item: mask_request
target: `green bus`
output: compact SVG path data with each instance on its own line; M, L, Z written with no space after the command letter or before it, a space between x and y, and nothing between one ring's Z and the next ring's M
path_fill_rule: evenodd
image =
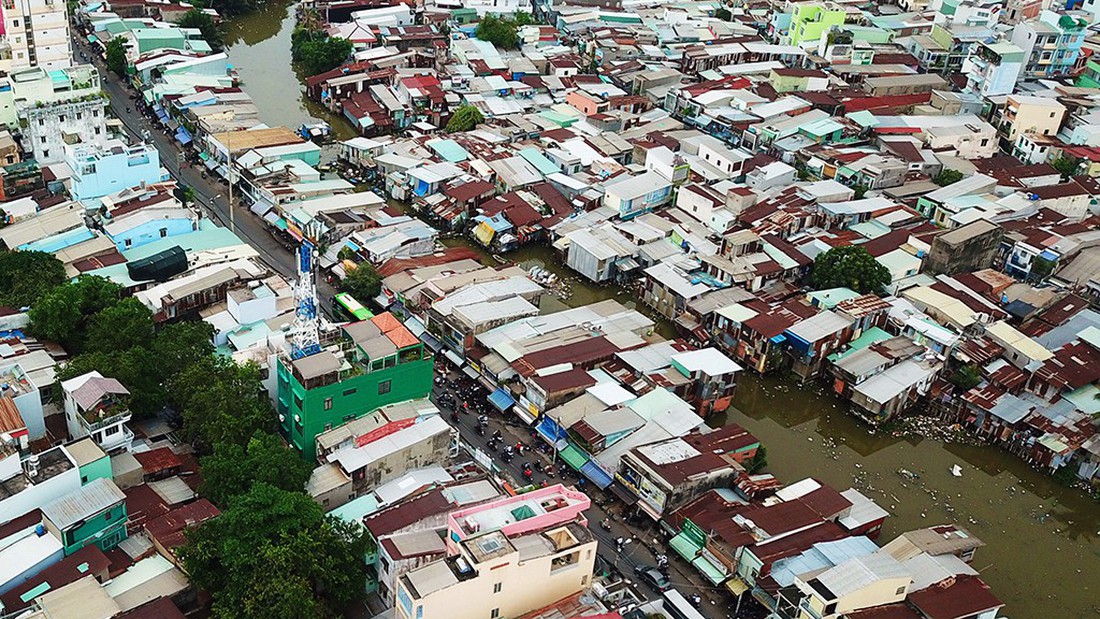
M364 307L353 297L347 293L339 293L334 296L333 308L334 316L338 320L356 321L367 320L375 315Z

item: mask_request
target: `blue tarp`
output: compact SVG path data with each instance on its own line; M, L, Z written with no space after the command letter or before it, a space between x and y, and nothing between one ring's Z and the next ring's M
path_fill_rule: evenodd
M503 388L499 388L491 394L488 399L491 404L500 411L504 412L508 410L517 403L515 401Z
M558 424L554 419L546 415L543 415L537 427L538 432L551 444L567 437L566 433Z
M590 460L581 467L580 472L600 488L604 489L611 485L614 480L595 460Z
M155 106L154 111L157 117L162 121L166 120L168 116L165 110L159 106Z
M181 126L176 130L176 138L182 145L186 145L192 141L192 137L188 130L185 127Z

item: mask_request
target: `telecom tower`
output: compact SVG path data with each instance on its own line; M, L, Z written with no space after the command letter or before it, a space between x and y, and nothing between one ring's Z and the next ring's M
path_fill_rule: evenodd
M297 359L312 355L321 351L320 340L320 318L318 312L317 293L314 279L313 266L315 255L314 244L304 239L298 251L298 281L295 289L296 317L291 332L291 359Z

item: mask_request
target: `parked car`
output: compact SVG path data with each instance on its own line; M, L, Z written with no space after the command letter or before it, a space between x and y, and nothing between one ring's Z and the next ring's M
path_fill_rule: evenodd
M667 590L671 587L671 583L667 577L654 567L645 565L638 565L634 570L636 577L647 585L658 591L662 592Z

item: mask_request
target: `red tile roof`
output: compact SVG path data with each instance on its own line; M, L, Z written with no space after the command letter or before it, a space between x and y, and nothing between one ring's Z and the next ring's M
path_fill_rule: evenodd
M135 452L133 455L143 467L146 475L151 475L156 473L173 469L180 467L182 463L178 456L167 447L163 447L144 452Z
M986 611L999 608L1005 605L991 591L988 585L977 576L963 575L909 595L908 601L923 613L929 619L961 619L975 616Z
M149 536L157 541L162 547L171 551L185 543L184 536L186 530L220 514L219 510L206 499L201 498L196 501L173 510L155 519L146 522L144 527Z

